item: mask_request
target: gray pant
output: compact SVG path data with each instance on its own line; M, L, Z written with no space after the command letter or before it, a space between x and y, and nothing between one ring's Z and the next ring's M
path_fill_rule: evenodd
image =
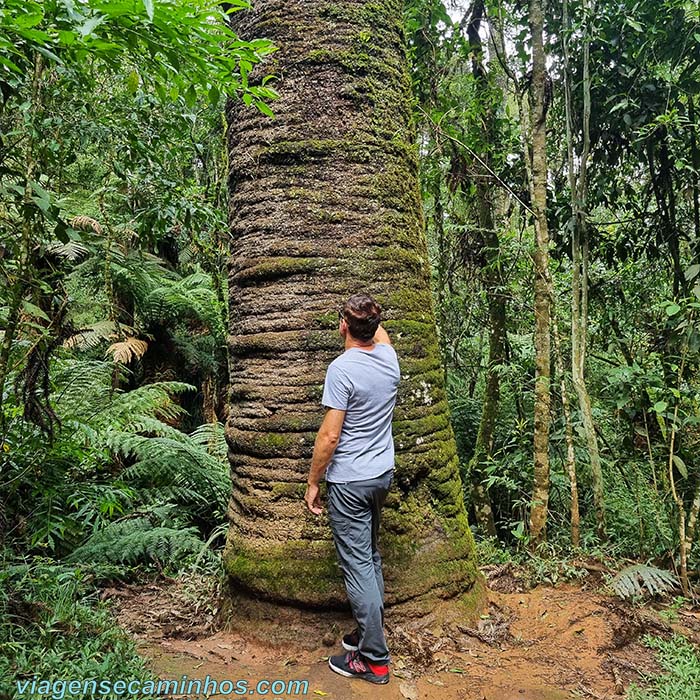
M376 478L368 480L342 483L328 483L327 498L329 516L339 563L343 572L348 597L359 632L359 650L363 656L375 663L384 664L389 662L390 657L383 631L384 605L384 585L380 554L377 547L380 513L393 478L393 469Z

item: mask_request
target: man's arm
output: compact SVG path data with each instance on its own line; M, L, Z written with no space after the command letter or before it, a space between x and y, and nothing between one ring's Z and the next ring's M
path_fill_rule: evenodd
M328 409L325 415L315 441L314 448L305 497L307 508L313 513L317 515L322 512L319 491L319 483L330 461L337 446L345 416L345 411L337 409Z
M373 343L380 343L387 344L391 345L391 341L389 336L387 332L383 328L381 325L379 325L373 339Z

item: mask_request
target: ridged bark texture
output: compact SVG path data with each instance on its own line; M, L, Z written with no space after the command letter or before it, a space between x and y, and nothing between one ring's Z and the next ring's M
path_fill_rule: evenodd
M231 256L230 261L230 326L231 406L227 430L233 483L225 564L233 583L263 598L299 604L325 606L344 604L345 596L327 521L306 512L302 501L315 434L323 414L320 400L326 365L344 350L337 329L337 307L352 293L365 289L384 306L386 326L399 354L402 376L393 429L397 451L395 484L385 506L381 546L384 557L388 604L426 596L450 597L470 590L477 576L438 353L422 221L400 0L325 2L317 0L261 0L249 11L235 15L236 28L243 37L267 36L281 48L265 68L278 74L274 121L234 103L229 106Z

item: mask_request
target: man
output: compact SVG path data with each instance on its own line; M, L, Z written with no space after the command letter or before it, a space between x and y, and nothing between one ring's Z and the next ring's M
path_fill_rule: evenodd
M392 481L394 465L394 448L391 423L400 376L398 360L388 335L380 325L380 306L367 294L357 294L349 298L339 313L339 331L345 342L345 351L329 365L326 375L322 403L328 409L316 438L305 498L308 509L318 516L322 511L319 495L319 482L326 470L328 512L337 554L357 629L343 638L342 645L349 653L330 657L329 665L332 670L346 677L358 677L374 683L383 684L389 681L389 654L383 630L383 609L384 587L380 555L377 547L380 512Z

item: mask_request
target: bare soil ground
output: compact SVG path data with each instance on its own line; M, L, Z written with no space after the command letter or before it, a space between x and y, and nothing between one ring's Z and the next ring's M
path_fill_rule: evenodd
M119 623L134 635L156 674L163 678L247 679L252 688L259 679L307 680L309 698L400 700L564 700L571 698L611 699L623 696L632 681L641 684L643 675L659 673L653 653L640 642L644 634L670 635L676 630L700 645L700 611L681 610L671 625L651 607L639 608L603 593L594 577L581 583L523 589L521 581L506 566L489 569L488 605L477 626L455 623L436 629L432 618L402 619L388 610L386 625L393 657L392 680L386 687L343 678L328 670L327 656L341 652L340 636L351 627L351 616L340 613L319 613L266 606L254 622L242 606L239 620L234 606L226 631L217 622L217 609L205 593L206 583L197 579L105 590L105 597L111 598ZM266 696L292 699L300 695Z

